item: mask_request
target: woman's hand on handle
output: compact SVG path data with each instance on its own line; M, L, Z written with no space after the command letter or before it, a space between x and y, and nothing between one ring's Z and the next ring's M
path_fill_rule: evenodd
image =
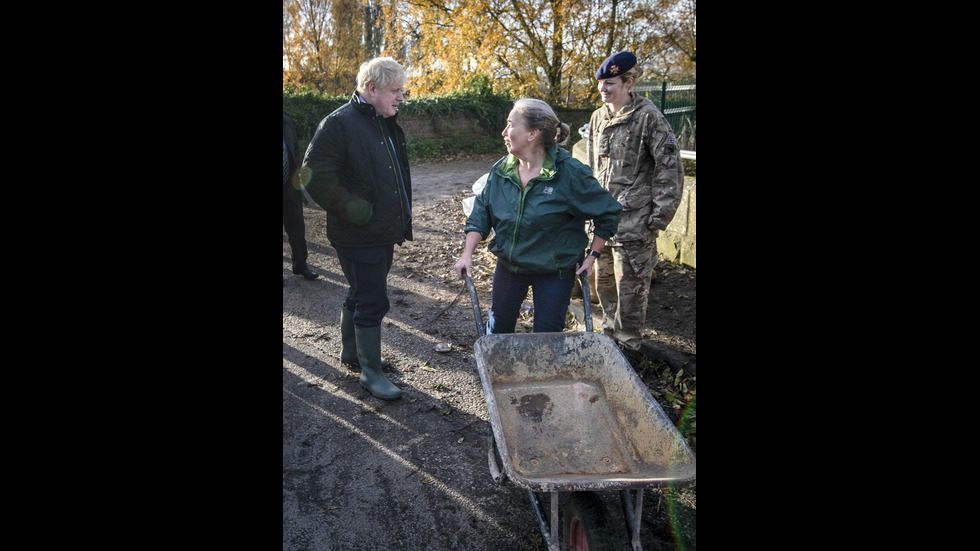
M471 231L466 233L466 238L462 255L455 265L454 268L458 278L463 279L463 271L472 278L472 255L482 239L482 235L478 232Z
M576 264L576 275L579 275L583 272L585 272L587 277L591 277L593 271L592 269L594 264L595 258L587 255L584 260L582 264Z

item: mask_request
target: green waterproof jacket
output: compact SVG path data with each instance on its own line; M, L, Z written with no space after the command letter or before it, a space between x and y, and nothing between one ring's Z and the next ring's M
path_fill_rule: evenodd
M547 151L540 176L532 178L522 190L518 173L518 161L512 154L500 159L491 170L485 186L475 200L473 209L465 225L465 232L479 232L485 240L493 229L494 237L488 244L488 250L495 255L513 272L552 273L574 268L581 261L589 244L586 223L591 220L593 234L608 240L616 233L622 208L609 192L601 187L588 166L573 158L568 151L556 146Z

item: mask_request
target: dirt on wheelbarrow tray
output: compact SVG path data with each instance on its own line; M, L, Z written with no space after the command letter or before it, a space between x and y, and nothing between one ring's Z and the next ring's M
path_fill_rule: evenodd
M472 184L498 160L495 155L413 163L414 240L397 247L388 283L391 308L382 326L382 353L392 366L386 375L404 391L401 400L380 401L359 387L358 372L340 363L339 312L347 286L327 237L324 211L312 201L304 207L310 266L321 276L311 281L291 273L291 249L283 233L283 550L424 549L431 551L546 549L526 491L512 483L494 484L488 469L488 412L473 352L478 331L468 290L452 269L463 246L464 200L471 195ZM661 261L651 288L644 348L626 358L696 454L696 269ZM644 549L696 549L696 481L682 488L645 489L640 538ZM489 306L494 260L482 245L474 259L474 278L484 320ZM630 549L618 493L600 493L621 550ZM568 330L582 330L582 300L575 297L568 321ZM531 311L519 323L518 332L531 332ZM598 305L592 306L596 327L602 318Z

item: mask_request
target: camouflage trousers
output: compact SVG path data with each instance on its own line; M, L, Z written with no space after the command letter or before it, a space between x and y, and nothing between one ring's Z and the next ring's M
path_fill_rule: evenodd
M652 274L657 262L656 230L646 241L628 241L605 247L603 254L597 261L594 267L596 282L596 291L603 314L602 332L627 348L634 350L638 348L640 344L647 311Z

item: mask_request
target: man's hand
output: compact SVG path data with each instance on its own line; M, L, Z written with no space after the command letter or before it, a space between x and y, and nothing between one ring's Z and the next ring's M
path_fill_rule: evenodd
M346 203L346 212L349 220L352 224L359 225L364 225L370 220L373 214L373 206L362 198L357 197L353 197Z

